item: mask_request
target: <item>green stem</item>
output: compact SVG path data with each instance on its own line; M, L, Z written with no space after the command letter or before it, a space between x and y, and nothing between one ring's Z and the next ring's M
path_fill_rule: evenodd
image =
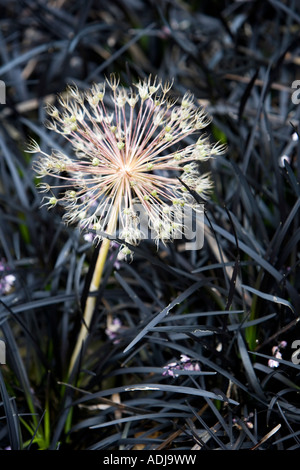
M71 358L69 372L69 376L70 376L82 348L82 346L88 335L89 330L96 302L96 296L88 296L83 317L83 320L77 341ZM104 238L101 245L99 252L90 287L90 292L96 292L99 288L105 264L107 257L110 244L110 240L108 238ZM112 235L116 229L118 211L114 206L112 215L108 224L107 231L108 235Z
M257 325L252 325L254 326L250 326L245 329L245 338L249 347L250 351L254 351L257 345ZM249 321L255 320L257 317L257 306L258 298L255 294L252 299L251 310L250 314ZM256 281L255 286L258 290L261 283L262 277L262 272L260 272Z

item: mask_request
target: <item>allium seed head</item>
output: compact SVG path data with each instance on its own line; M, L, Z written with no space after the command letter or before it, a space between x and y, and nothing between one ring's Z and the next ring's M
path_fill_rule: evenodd
M136 204L140 205L147 217L149 227L155 230L155 240L165 242L173 239L174 233L180 230L179 210L185 206L192 207L197 203L185 186L200 194L204 200L212 186L208 175L199 175L198 161L224 152L224 148L218 145L211 145L206 137L199 136L199 132L209 124L210 120L204 111L196 106L193 95L186 93L179 104L167 97L173 83L163 83L156 78L149 77L134 84L136 91L119 86L119 79L112 75L106 83L93 85L89 91L81 93L76 86L68 86L68 98L59 97L60 111L52 105L48 106L48 113L51 120L46 127L64 136L69 143L68 156L59 152L45 153L36 143L31 142L28 151L39 153L41 157L33 165L39 178L54 177L55 182L51 185L49 181L40 185L41 191L50 191L52 195L44 198L44 204L50 208L60 203L65 209L64 219L66 223L77 223L83 229L96 229L102 232L106 231L113 217L120 225L119 236L129 243L137 244L143 236L137 215ZM193 143L192 136L197 136Z

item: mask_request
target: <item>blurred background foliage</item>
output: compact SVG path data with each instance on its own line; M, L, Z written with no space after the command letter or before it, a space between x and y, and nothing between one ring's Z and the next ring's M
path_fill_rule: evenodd
M182 1L112 0L0 1L0 78L6 84L6 103L0 105L0 251L1 261L0 332L6 346L7 359L0 369L0 445L2 449L269 449L299 449L299 366L293 342L300 339L298 323L299 307L299 104L293 100L293 82L300 78L300 5L296 0ZM64 148L65 142L44 128L46 102L57 104L57 95L74 82L82 91L113 73L118 73L124 86L150 74L174 82L174 98L190 90L213 118L209 131L213 139L227 144L227 153L209 164L215 185L211 200L206 205L204 249L184 252L180 241L156 251L155 245L146 242L137 247L133 263L116 263L116 251L111 252L100 291L92 327L75 383L65 383L70 358L78 332L89 281L95 262L96 248L75 229L62 226L62 210L39 209L42 197L37 191L31 156L25 150L30 137L37 139L42 148ZM140 341L126 350L138 333ZM182 355L189 357L188 367Z

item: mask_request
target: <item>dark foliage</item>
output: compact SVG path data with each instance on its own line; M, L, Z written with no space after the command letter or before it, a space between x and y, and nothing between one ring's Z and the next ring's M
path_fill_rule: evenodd
M298 1L189 1L113 0L11 1L0 0L0 77L6 84L6 104L0 104L0 235L1 279L9 274L16 277L12 288L0 296L0 332L6 347L6 362L0 368L0 448L23 449L230 449L291 450L300 448L299 363L297 352L300 342L299 195L300 148L298 131L300 110L296 88L291 88L299 75L300 8ZM151 74L174 81L174 92L180 94L190 89L213 118L210 130L214 138L228 144L227 154L210 164L215 186L212 199L205 205L204 248L187 252L180 241L157 250L153 243L143 242L135 251L134 261L117 263L113 248L107 262L90 331L75 380L68 383L67 372L81 322L87 287L95 260L95 248L73 228L62 225L60 209L40 209L41 197L37 190L31 155L25 151L30 136L36 138L43 149L64 145L44 127L46 101L54 103L67 84L75 83L83 90L115 71L124 83ZM122 323L115 338L108 334L111 322L116 318ZM270 365L276 345L283 358L276 358L278 368ZM181 354L190 357L190 364L181 361Z

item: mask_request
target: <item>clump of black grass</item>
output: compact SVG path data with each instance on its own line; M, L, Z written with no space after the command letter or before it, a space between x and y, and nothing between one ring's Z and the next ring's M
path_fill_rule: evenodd
M296 2L218 2L214 11L204 2L199 6L173 2L105 2L96 6L91 2L66 2L60 8L25 0L21 2L1 2L1 55L0 76L6 86L6 104L0 104L0 258L6 269L1 271L0 316L0 330L6 353L0 368L0 449L60 449L185 450L228 449L299 450L299 259L299 106L293 102L291 86L296 77L299 48L296 35L300 20L300 12ZM58 147L43 126L45 102L51 102L72 80L82 89L116 71L125 83L132 77L158 73L165 79L173 78L178 93L188 88L204 102L213 117L212 133L228 145L228 154L215 162L213 169L215 187L213 200L205 206L204 248L185 252L180 241L157 251L149 242L136 247L134 263L119 262L112 248L96 303L91 331L84 348L75 382L65 383L70 359L80 325L96 254L92 243L74 230L62 226L60 211L39 210L40 200L32 170L32 159L23 149L30 135L44 148ZM8 286L7 275L15 280Z

